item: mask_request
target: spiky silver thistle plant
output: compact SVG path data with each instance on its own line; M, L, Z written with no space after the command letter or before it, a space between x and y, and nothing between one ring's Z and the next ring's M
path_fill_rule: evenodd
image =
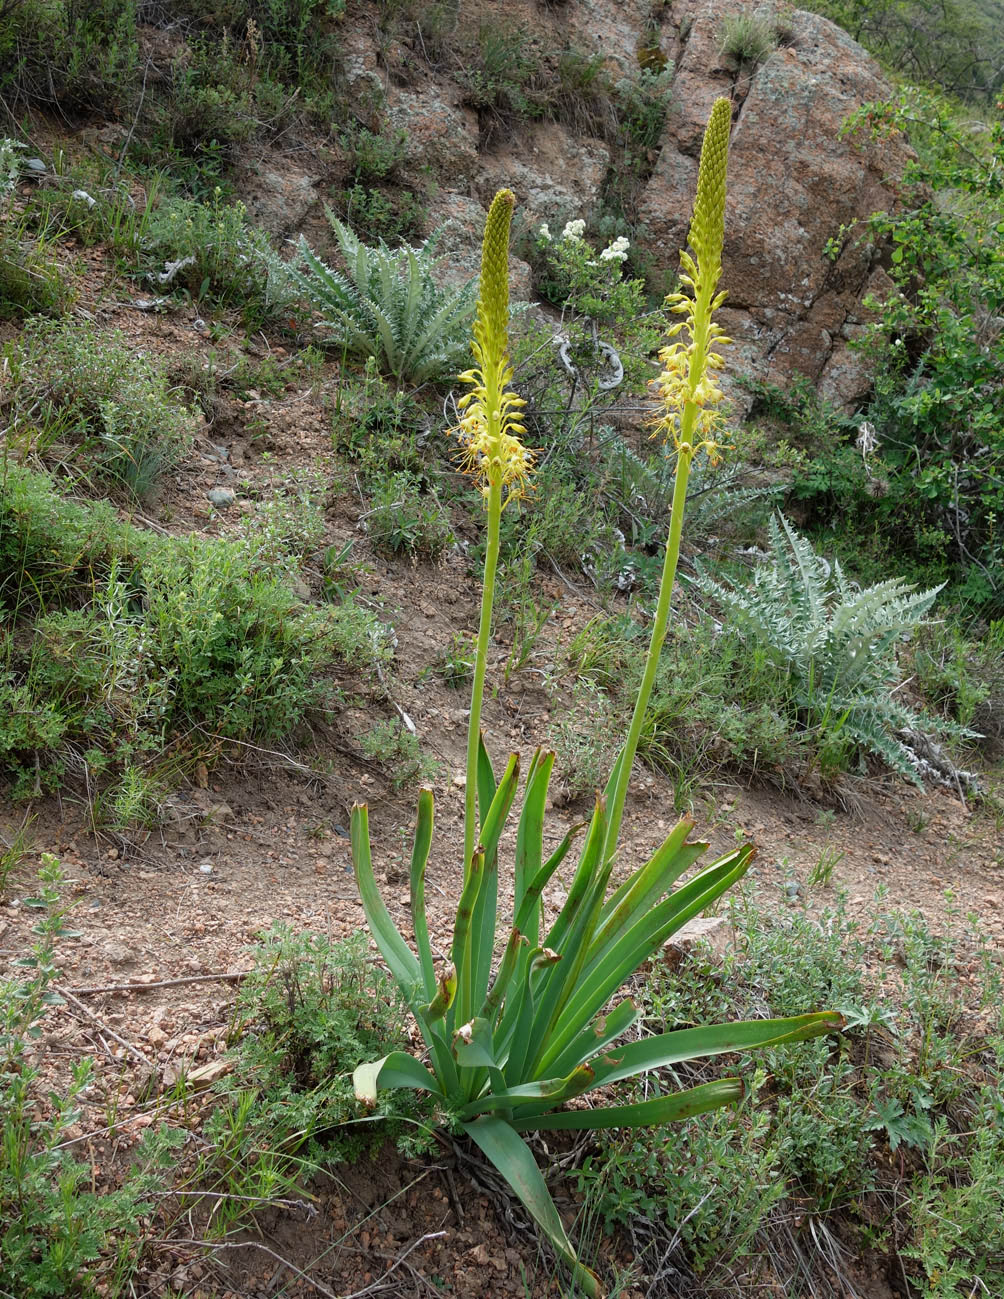
M711 343L724 341L710 320L720 265L729 120L727 100L717 102L705 137L692 239L698 261L684 263L696 294L683 325L690 330L685 379L665 380L680 371L678 343L664 353L664 415L677 441L678 473L667 559L643 687L624 748L587 827L573 828L549 857L543 855L544 815L554 753L538 750L530 763L516 835L511 923L500 922L497 904L498 846L519 786L519 757L514 753L498 779L479 730L498 545L498 521L508 494L522 490L532 465L521 443L520 399L511 393L507 346L509 225L514 201L507 190L496 196L486 226L479 307L462 426L467 466L481 477L488 527L480 634L469 730L464 863L449 963L435 969L425 913L425 874L433 836L433 798L430 790L420 792L411 869L410 898L417 957L393 924L373 875L366 806L352 809L352 847L358 886L371 932L411 1008L428 1049L428 1066L398 1051L355 1069L356 1095L371 1105L382 1087L410 1087L429 1091L502 1173L589 1297L602 1293L598 1278L579 1261L522 1132L656 1125L737 1101L745 1091L742 1079L730 1078L628 1104L563 1108L565 1102L635 1075L696 1058L804 1040L840 1026L841 1016L827 1012L774 1020L696 1027L622 1041L640 1015L630 997L617 998L622 986L683 924L715 902L748 868L753 846L739 847L676 886L709 845L687 840L693 822L683 818L650 859L608 892L628 778L665 628L680 539L687 473L698 447L712 440L700 413L713 405L706 383ZM542 892L585 828L579 862L555 921L544 925Z

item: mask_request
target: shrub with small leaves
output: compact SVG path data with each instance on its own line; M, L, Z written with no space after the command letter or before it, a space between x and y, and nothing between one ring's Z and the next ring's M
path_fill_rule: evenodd
M18 346L7 349L12 372L11 403L15 432L49 463L69 466L79 477L117 486L136 499L145 496L155 487L160 477L180 460L191 444L195 423L192 413L177 400L167 381L164 365L133 349L119 331L103 334L86 323L51 324L35 321L27 326Z

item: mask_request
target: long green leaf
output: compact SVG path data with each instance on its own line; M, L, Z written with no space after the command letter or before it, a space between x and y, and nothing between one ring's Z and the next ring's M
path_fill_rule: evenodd
M508 1123L499 1119L485 1116L463 1124L464 1129L505 1179L558 1253L571 1268L575 1280L589 1299L598 1299L601 1293L600 1285L594 1273L580 1263L568 1238L547 1187L529 1149Z
M550 1106L554 1106L583 1093L591 1087L593 1082L593 1070L587 1066L578 1066L569 1076L529 1083L479 1097L465 1106L461 1113L461 1119L470 1119L479 1113L484 1113L507 1110L526 1102L545 1102Z
M565 1130L581 1130L603 1128L654 1126L698 1115L742 1099L745 1089L741 1079L723 1079L666 1096L656 1097L632 1104L562 1112L523 1119L515 1118L512 1124L517 1131Z
M433 835L434 803L432 790L423 789L419 792L415 833L410 872L410 902L412 919L424 984L426 997L431 1000L436 996L437 984L427 924L425 897L425 874Z
M485 862L483 853L479 849L473 854L471 863L458 905L455 922L451 959L457 972L458 984L456 997L447 1018L447 1025L451 1029L468 1021L472 1013L473 1002L471 995L473 972L472 940L471 935L475 905L483 881Z
M487 994L494 955L498 922L497 910L498 888L498 844L510 809L518 789L519 775L519 756L514 753L510 757L482 826L479 846L485 854L484 875L475 905L472 921L471 938L473 953L469 1008L471 1013L481 1005Z
M495 777L492 762L485 743L483 732L479 732L478 753L476 771L476 787L479 827L483 824L496 794L498 783Z
M560 1075L574 1067L591 1059L619 1037L638 1020L640 1012L632 1000L625 999L606 1015L595 1020L584 1028L554 1063L554 1072Z
M543 830L545 806L550 777L556 754L538 750L528 775L523 807L518 825L514 865L514 916L519 915L527 887L539 873L543 856ZM532 946L536 946L539 940L539 904L531 910L523 930Z
M601 922L597 932L597 941L601 941L612 926L616 928L624 910L644 909L663 895L695 859L707 848L707 844L694 844L689 846L699 850L690 862L682 851L688 835L694 824L691 818L685 817L678 823L646 864L636 871L614 891L605 902L601 912Z
M588 828L591 822L578 822L570 828L558 846L532 879L526 886L521 908L516 917L516 925L524 933L529 924L531 915L531 909L538 904L546 886L567 855L573 842L583 830Z
M515 927L511 932L497 975L487 994L480 1015L494 1024L498 1012L505 999L508 988L518 964L522 953L528 946L527 940Z
M395 1051L379 1060L359 1065L353 1073L353 1085L356 1097L369 1106L376 1104L378 1089L407 1088L428 1091L436 1096L443 1097L434 1076L412 1056L404 1052Z
M544 941L545 945L555 950L561 950L565 937L594 881L594 873L599 862L602 849L602 835L605 831L605 807L602 799L597 799L578 866L564 904Z
M511 1025L503 1022L496 1036L499 1042L507 1046L506 1061L504 1071L507 1084L514 1085L527 1081L525 1074L525 1063L533 1041L533 1029L536 1018L536 999L548 971L560 958L544 949L536 948L531 953L526 976L519 996L516 1001L517 1014Z
M700 912L742 877L748 866L753 851L740 849L713 864L643 916L627 931L622 934L602 957L592 963L563 1006L560 1020L549 1034L534 1068L534 1075L551 1071L551 1066L590 1018L596 1014L631 974L672 934L691 917Z
M352 810L350 824L352 854L358 890L370 930L397 983L409 1004L414 1004L416 990L424 983L418 961L394 924L380 894L372 869L367 806L357 803Z
M826 1011L779 1019L746 1021L676 1030L616 1047L591 1061L596 1073L594 1086L598 1087L644 1072L688 1061L727 1053L748 1051L805 1040L840 1029L844 1018L837 1012Z
M533 921L533 917L540 915L540 901L550 879L565 859L574 840L588 825L588 821L579 821L577 825L573 825L523 892L523 901L513 926L523 934ZM539 940L534 943L528 943L522 952L513 979L513 986L519 989L525 984L532 954L539 946ZM503 1011L502 1031L512 1031L512 1013L508 1004Z

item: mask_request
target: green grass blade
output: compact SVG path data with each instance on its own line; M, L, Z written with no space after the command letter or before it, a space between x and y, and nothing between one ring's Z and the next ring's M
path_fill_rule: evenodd
M539 986L545 978L551 966L559 960L553 953L549 955L542 948L536 948L531 954L522 994L518 1001L518 1015L514 1022L505 1065L505 1077L508 1085L515 1085L525 1081L525 1062L531 1046ZM506 1042L508 1026L503 1024L496 1036L500 1042Z
M590 823L582 822L572 826L558 847L525 888L523 900L515 919L515 925L529 937L529 929L535 909L539 909L539 901L546 886L566 856L574 840ZM532 942L532 947L539 944Z
M602 848L602 835L605 831L605 807L602 799L597 799L578 866L564 905L544 941L545 946L560 950L581 906L593 883Z
M596 1276L579 1262L543 1178L527 1146L507 1122L494 1117L482 1117L463 1124L464 1129L507 1182L560 1256L570 1267L576 1282L589 1299L596 1299L602 1293Z
M535 915L538 919L538 934L539 929L540 901L544 888L567 855L573 841L589 823L578 823L569 830L558 847L526 887L521 908L515 919L515 927L526 934ZM518 988L524 985L528 976L529 963L532 954L539 946L539 939L529 942L521 955L519 963L513 977L514 986ZM511 1009L506 1005L503 1014L502 1026L507 1026Z
M580 951L584 953L590 929L599 905L597 894L603 883L603 871L600 865L600 857L606 832L606 821L602 800L598 800L575 879L564 908L548 937L548 950L555 950L561 958L546 970L536 995L534 1019L530 1036L533 1046L529 1059L536 1059L548 1042L553 1022L566 990L572 988ZM551 939L560 930L561 936L557 946ZM559 924L567 912L568 922L564 925ZM579 884L577 898L571 896Z
M494 1024L497 1014L505 999L508 988L515 972L521 956L528 946L527 940L515 927L511 932L497 975L486 997L480 1015Z
M477 791L478 820L479 826L484 824L487 814L496 794L498 783L495 778L493 766L485 744L483 732L479 732L479 738L477 764Z
M632 1104L571 1111L513 1121L513 1126L519 1131L564 1130L653 1126L694 1116L741 1100L746 1092L741 1079L722 1079L667 1096L656 1097Z
M473 963L470 1008L471 1012L482 1004L487 994L494 956L498 923L497 907L498 891L498 844L518 788L519 778L519 759L517 754L512 754L508 762L482 826L479 846L485 853L485 866L481 888L476 901L472 923Z
M366 805L356 804L352 810L350 825L352 854L358 890L370 930L392 974L409 1004L413 1005L416 992L422 985L422 974L418 961L394 924L381 896L373 874L368 823L368 810Z
M412 919L426 996L430 1001L436 996L437 985L427 923L425 897L425 874L433 835L434 803L432 790L423 789L419 792L416 824L410 873L410 902Z
M647 1071L688 1061L733 1052L742 1052L806 1040L839 1029L844 1021L838 1012L826 1011L779 1019L746 1021L676 1030L617 1047L592 1061L596 1076L594 1085L598 1087Z
M692 818L684 817L674 828L664 842L648 862L634 873L612 893L605 902L601 912L601 922L597 935L598 939L608 928L614 917L623 907L628 898L638 899L647 896L646 891L641 886L643 880L653 891L662 875L656 863L660 862L666 868L674 859L674 855L684 848L687 837L694 824ZM673 875L668 875L664 886L658 896L664 894L686 868L685 864Z

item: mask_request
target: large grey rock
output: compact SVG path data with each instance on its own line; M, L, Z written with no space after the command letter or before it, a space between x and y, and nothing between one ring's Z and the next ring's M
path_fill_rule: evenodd
M864 319L862 302L875 270L868 251L850 239L835 264L823 252L842 224L895 204L894 184L910 154L902 142L858 147L840 134L844 121L860 104L887 96L891 90L871 56L839 28L816 15L797 10L790 18L791 45L777 49L755 72L740 79L718 53L723 19L734 7L729 0L704 0L680 48L673 96L659 159L640 204L657 264L672 271L688 232L703 130L715 97L732 94L737 105L731 146L722 287L728 291L728 326L751 373L781 383L798 372L824 384L839 403L851 406L868 384L864 363L847 350L847 341Z

